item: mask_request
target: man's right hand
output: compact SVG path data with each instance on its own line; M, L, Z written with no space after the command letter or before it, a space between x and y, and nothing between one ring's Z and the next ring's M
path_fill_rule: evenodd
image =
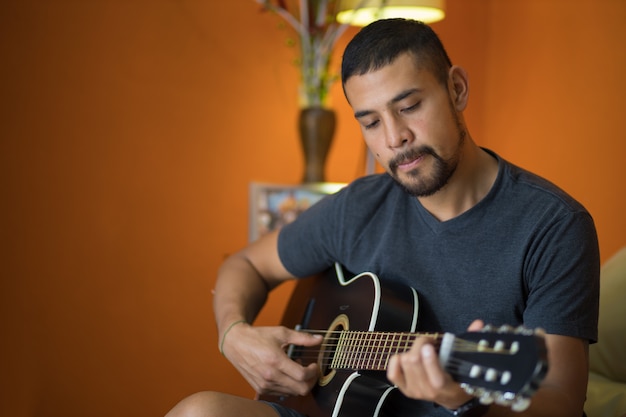
M227 358L255 390L258 394L279 395L304 395L308 393L316 382L319 376L319 369L316 363L312 363L307 366L303 366L289 358L285 352L286 347L291 344L303 346L312 346L319 345L323 338L319 335L313 335L292 330L285 327L256 327L242 322L232 328L223 342L222 350Z

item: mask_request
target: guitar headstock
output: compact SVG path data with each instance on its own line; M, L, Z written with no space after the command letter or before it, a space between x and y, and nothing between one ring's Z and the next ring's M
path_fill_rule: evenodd
M541 331L535 331L522 327L514 328L507 326L496 328L485 326L481 331L464 333L460 335L445 334L442 340L439 354L442 365L469 394L479 398L483 404L495 403L510 407L515 411L523 411L530 405L530 399L547 373L548 366L545 340Z

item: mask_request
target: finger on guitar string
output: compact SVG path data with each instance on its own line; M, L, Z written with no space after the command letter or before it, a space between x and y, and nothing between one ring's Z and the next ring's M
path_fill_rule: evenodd
M466 401L469 397L452 378L450 374L443 370L439 362L439 358L437 354L437 340L426 337L418 337L409 350L391 358L387 372L388 379L397 386L406 396L416 399L431 401L452 409Z
M323 335L318 333L311 332L299 330L294 330L283 327L281 328L284 330L283 343L283 348L289 345L302 346L313 346L321 344L323 340Z
M284 395L301 395L307 393L314 384L317 379L318 372L317 365L303 366L291 360L284 351L283 346L293 343L314 345L321 343L322 337L302 333L280 326L235 326L230 333L225 346L227 358L244 377L257 393L262 394L269 392L275 392Z

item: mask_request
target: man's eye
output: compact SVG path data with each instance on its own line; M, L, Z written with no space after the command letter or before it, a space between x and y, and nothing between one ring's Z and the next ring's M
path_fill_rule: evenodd
M410 106L406 107L401 110L404 112L410 112L415 110L420 107L421 101L419 101L414 104Z
M372 121L374 122L364 124L364 128L366 129L370 129L376 127L378 125L379 121L377 119L376 121Z

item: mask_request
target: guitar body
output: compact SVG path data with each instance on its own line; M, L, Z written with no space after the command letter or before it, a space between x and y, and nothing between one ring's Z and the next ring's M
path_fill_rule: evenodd
M389 394L395 389L386 378L385 372L390 358L395 354L407 351L417 336L418 298L415 290L405 286L382 285L377 276L367 272L355 276L346 274L337 263L335 270L300 282L296 286L283 318L283 326L299 330L324 334L322 345L312 347L290 346L287 351L290 358L303 364L316 363L321 375L316 385L308 396L281 397L261 396L260 399L279 403L310 417L385 417L383 405ZM520 411L525 410L548 370L546 345L542 332L519 327L501 326L495 329L485 325L479 332L468 332L458 335L447 333L428 335L437 341L440 364L464 390L486 404L496 403ZM411 407L391 413L410 416L415 410Z
M364 273L354 276L348 275L337 265L335 269L298 283L285 312L282 324L290 328L327 330L328 334L341 330L400 332L415 332L418 312L418 299L415 290L405 287L382 286L377 276L370 273ZM311 417L378 417L384 400L393 387L386 379L384 371L329 370L325 365L332 355L332 351L319 353L319 347L312 348L308 355L307 348L300 347L289 356L304 364L312 362L320 363L322 377L308 396L284 397L261 396L260 399L279 403Z

